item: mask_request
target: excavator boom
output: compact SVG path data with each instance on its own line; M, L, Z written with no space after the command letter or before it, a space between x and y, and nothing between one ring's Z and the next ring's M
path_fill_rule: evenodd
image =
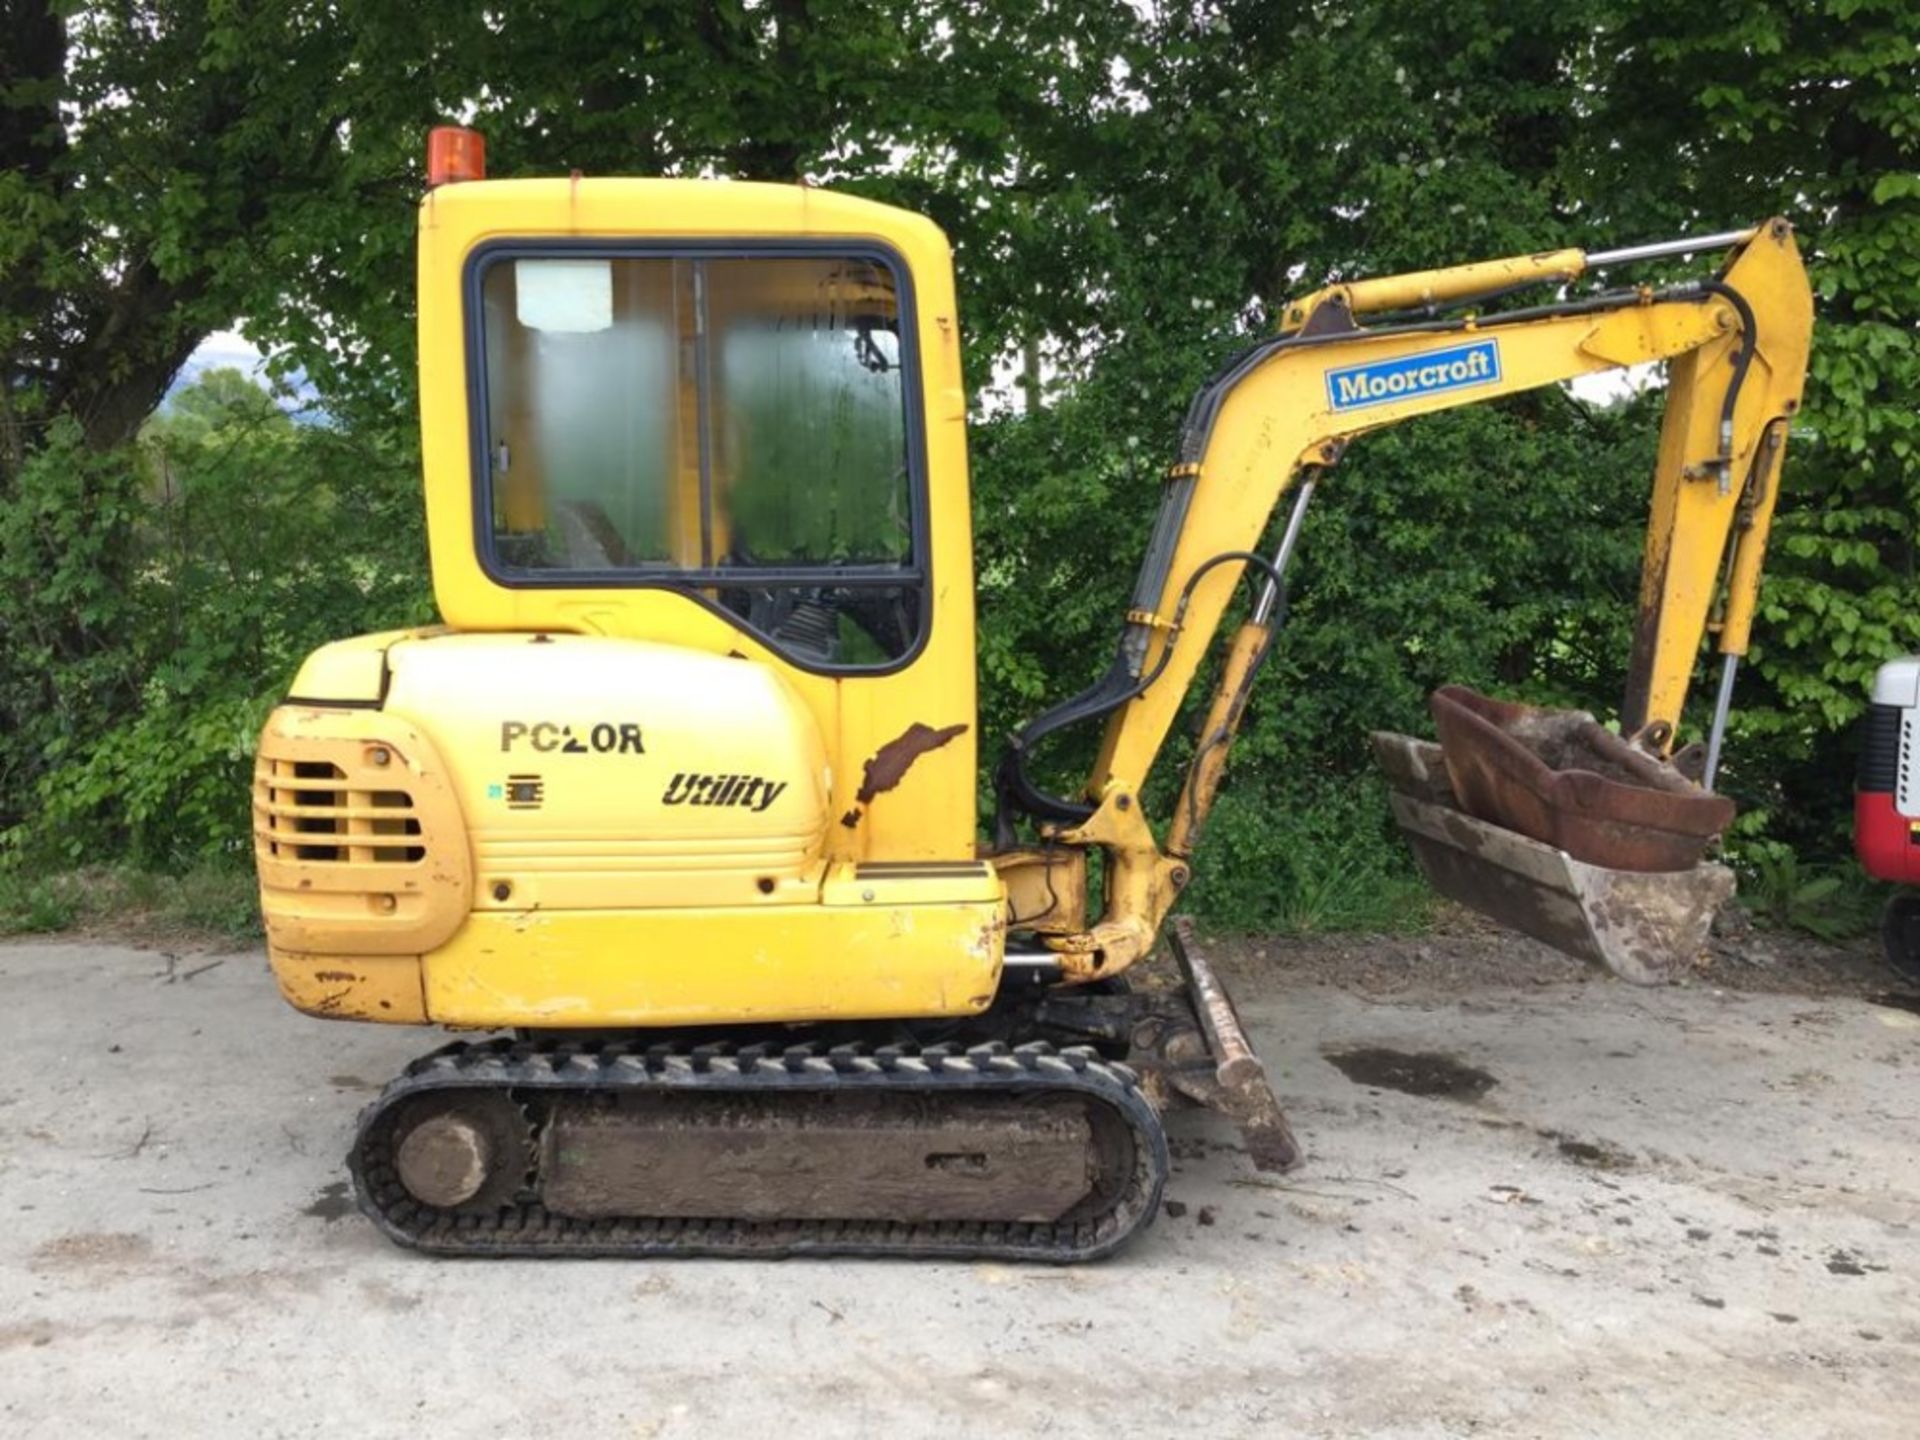
M1703 637L1712 629L1726 666L1709 742L1709 774L1717 763L1734 661L1747 647L1784 444L1802 389L1812 321L1811 294L1789 225L1777 219L1747 231L1589 255L1570 250L1332 286L1287 307L1284 330L1234 358L1192 401L1114 662L1093 688L1031 722L1015 739L1001 773L1003 803L1048 823L1060 845L1103 844L1113 853L1105 914L1089 930L1052 937L1071 972L1110 975L1145 954L1190 871L1188 862L1274 624L1272 603L1308 497L1352 441L1370 431L1430 414L1637 364L1667 362L1668 386L1621 724L1663 754L1672 748ZM1139 814L1137 799L1242 576L1251 567L1263 578L1259 599L1231 643L1191 772L1162 847ZM1676 284L1609 289L1587 297L1481 314L1468 307L1514 289L1568 280L1588 270L1728 244L1733 252L1718 276ZM1025 775L1025 753L1054 729L1104 716L1105 740L1083 795L1069 800L1041 793ZM1270 560L1254 552L1281 498L1298 496L1278 553Z

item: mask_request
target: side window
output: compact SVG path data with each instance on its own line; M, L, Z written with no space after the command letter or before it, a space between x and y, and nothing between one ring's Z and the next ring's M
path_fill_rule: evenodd
M674 539L689 528L677 511L676 459L685 446L676 398L677 348L672 261L541 258L492 264L484 282L490 486L495 557L511 571L601 571L653 565L698 567L698 552L677 553Z
M489 566L505 584L670 585L723 609L801 663L837 669L887 665L912 651L921 636L924 601L902 306L892 269L865 256L533 255L485 256L479 284L485 448L479 462Z

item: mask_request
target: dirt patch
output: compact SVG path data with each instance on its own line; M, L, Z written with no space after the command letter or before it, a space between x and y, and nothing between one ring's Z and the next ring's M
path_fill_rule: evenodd
M360 1280L359 1288L367 1303L389 1313L404 1313L417 1309L422 1303L420 1296L402 1290L376 1276Z
M354 1203L348 1192L347 1182L335 1181L324 1186L316 1199L303 1209L302 1214L331 1222L341 1219L354 1212Z
M1328 984L1368 997L1470 991L1483 988L1589 984L1620 985L1602 970L1570 958L1456 905L1442 904L1425 933L1396 935L1330 934L1304 936L1234 936L1202 933L1206 956L1232 981L1258 975L1263 983ZM1673 983L1745 992L1856 997L1907 1009L1920 1004L1920 997L1888 989L1892 977L1874 937L1834 945L1792 932L1759 929L1730 907L1697 963Z
M55 1339L56 1329L50 1322L43 1319L14 1324L0 1325L0 1351L21 1348L46 1346Z
M1604 752L1595 741L1595 727L1591 716L1575 711L1543 711L1518 719L1506 727L1511 734L1553 771L1584 770L1616 783L1648 788L1647 774Z
M1884 1265L1869 1263L1856 1253L1842 1249L1836 1249L1830 1253L1826 1260L1826 1268L1831 1274L1848 1277L1861 1277L1876 1273L1882 1273L1888 1268Z
M1494 1076L1447 1055L1433 1052L1403 1052L1381 1047L1363 1047L1323 1052L1327 1060L1355 1083L1426 1098L1440 1098L1472 1102L1479 1099L1498 1084Z
M1543 1130L1543 1137L1554 1141L1558 1152L1562 1157L1583 1168L1610 1171L1625 1171L1636 1165L1635 1157L1623 1148L1604 1140L1588 1140Z
M118 1267L143 1263L151 1257L152 1243L146 1236L127 1232L76 1232L45 1241L32 1252L32 1263L36 1268L55 1269L72 1269Z
M1343 933L1296 936L1228 936L1203 932L1202 944L1208 959L1229 976L1266 984L1327 984L1366 996L1388 996L1414 991L1449 990L1490 985L1575 984L1602 978L1599 971L1496 926L1461 908L1446 905L1435 915L1433 926L1423 933L1395 935Z

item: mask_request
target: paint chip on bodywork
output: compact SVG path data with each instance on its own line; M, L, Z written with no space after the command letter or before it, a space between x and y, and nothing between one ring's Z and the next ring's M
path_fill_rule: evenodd
M942 747L968 730L964 722L937 729L916 721L902 734L881 747L865 764L862 784L856 795L858 803L866 804L878 795L894 789L921 755Z

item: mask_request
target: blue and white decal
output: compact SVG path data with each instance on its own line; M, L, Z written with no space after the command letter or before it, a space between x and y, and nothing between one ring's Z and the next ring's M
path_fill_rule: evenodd
M1406 357L1328 370L1326 380L1331 411L1340 412L1401 400L1497 383L1502 378L1499 351L1496 339L1487 339Z

